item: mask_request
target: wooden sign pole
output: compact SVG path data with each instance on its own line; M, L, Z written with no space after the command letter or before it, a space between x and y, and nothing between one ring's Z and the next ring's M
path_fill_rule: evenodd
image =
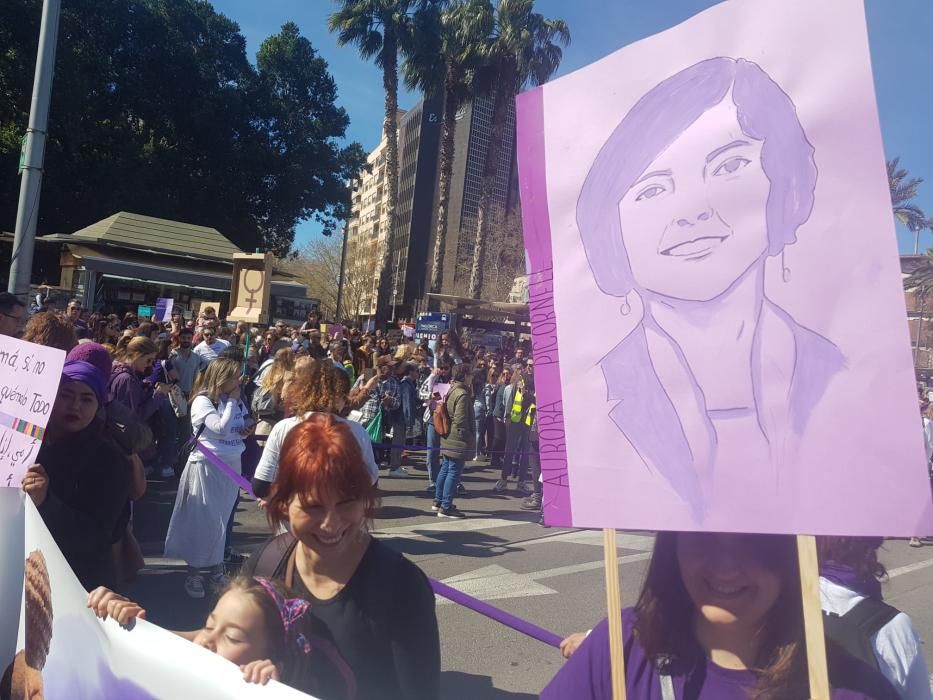
M818 559L815 536L798 535L797 544L800 575L810 693L811 700L830 700L830 692L824 631L820 599Z
M625 700L626 698L622 619L621 610L621 596L619 580L618 559L616 539L616 531L612 529L604 529L604 563L607 594L608 621L611 667L612 695L613 700Z

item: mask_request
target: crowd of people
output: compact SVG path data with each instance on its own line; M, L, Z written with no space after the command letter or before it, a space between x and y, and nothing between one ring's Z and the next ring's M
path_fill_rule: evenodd
M148 478L178 479L176 499L165 542L165 555L187 562L184 590L190 597L218 596L202 628L177 633L241 666L246 681L264 683L275 678L321 698L432 700L440 696L441 643L431 588L422 570L369 532L379 504L380 479L414 477L407 454L424 451L430 510L443 518L464 518L456 503L466 462L500 470L493 491L520 495L522 508L540 512L542 503L533 364L527 343L489 350L447 331L432 344L344 327L322 326L316 314L297 328L280 322L262 330L223 322L211 306L191 320L175 315L164 324L125 316L88 314L77 305L28 315L16 298L0 295L0 332L61 349L68 354L43 446L22 482L89 596L88 607L125 625L146 611L115 591L144 565L132 532L132 503L144 495ZM628 697L653 700L809 697L795 540L789 536L660 533L637 604L622 615ZM907 617L881 600L880 539L819 538L822 595L834 698L931 698L919 637ZM543 690L543 699L612 699L607 621L588 631L569 636L561 648L568 660ZM240 489L200 449L190 449L192 435L229 469L248 478L268 518L271 538L244 562L230 547L230 531ZM227 576L231 562L242 565L233 580Z

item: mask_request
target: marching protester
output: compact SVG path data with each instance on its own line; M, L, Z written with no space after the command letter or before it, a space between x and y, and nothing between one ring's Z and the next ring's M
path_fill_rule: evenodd
M86 361L72 360L65 363L56 399L52 409L44 439L33 464L22 480L23 489L32 498L49 530L75 574L86 589L115 585L111 544L120 537L126 525L126 506L131 487L131 469L126 457L110 436L98 411L105 401L107 376L97 367Z
M497 383L498 371L495 361L490 359L487 370L482 392L485 420L482 427L486 448L486 455L490 460L490 466L494 467L498 465L495 452L495 427L496 421L494 416L496 397L499 388Z
M439 696L440 659L439 640L433 594L425 575L410 561L370 535L367 528L377 505L377 492L359 444L347 423L332 415L314 414L288 431L279 455L278 470L265 505L270 521L275 525L286 524L288 531L274 538L245 564L243 574L278 579L311 604L310 614L321 622L356 678L359 700L436 700Z
M227 522L238 496L238 486L200 451L196 449L191 452L180 479L174 507L165 540L165 556L184 560L188 566L188 574L184 586L186 593L193 598L203 598L205 593L202 571L207 570L210 584L215 590L226 584L223 561ZM245 448L243 439L252 432L252 423L246 407L240 399L240 364L234 359L220 358L209 364L197 386L189 410L193 429L201 442L235 472L240 473L240 458Z
M496 383L496 390L493 402L492 416L494 421L493 426L493 438L491 466L504 468L504 453L506 441L506 418L505 411L506 401L510 399L512 390L511 386L512 372L511 368L503 368L499 374Z
M623 640L627 697L633 700L672 700L689 697L724 700L749 698L809 698L796 544L793 536L659 532L644 584L635 607L623 610ZM592 630L540 695L543 700L612 700L608 626L605 620ZM897 694L882 674L828 643L830 681L833 700L896 700Z
M194 353L200 356L205 363L209 363L216 359L219 353L229 346L229 342L218 337L217 334L216 325L205 325L202 329L200 333L202 340L194 349ZM208 318L205 322L209 322Z
M119 400L142 420L147 420L158 411L160 403L169 391L169 385L160 382L147 388L142 378L150 374L157 351L157 347L149 338L140 336L130 338L125 336L118 341L108 385L108 401Z
M25 341L56 348L67 352L77 345L77 339L74 325L62 319L53 312L41 312L33 315L26 324L21 339Z
M174 462L178 447L178 419L176 415L176 407L185 402L180 391L177 387L179 377L170 356L171 341L167 339L157 341L157 353L148 377L144 381L150 389L162 385L164 393L158 403L158 408L151 420L151 426L156 436L161 478L171 478L175 477Z
M515 365L510 387L503 392L503 420L505 428L505 451L501 471L501 477L494 486L495 492L502 492L506 490L509 478L514 476L519 490L526 488L527 465L527 447L528 427L526 423L527 413L534 400L533 391L528 385L528 372Z
M261 499L267 496L278 473L282 447L289 432L305 420L316 414L331 414L348 426L358 443L366 467L374 484L379 478L378 466L374 459L369 435L360 423L347 420L340 415L346 406L348 388L345 374L328 363L311 360L303 362L296 367L288 387L288 401L294 415L276 423L266 441L260 461L252 480L254 494Z
M451 374L452 384L444 400L447 415L449 419L448 433L440 438L441 462L436 484L435 499L431 509L437 512L438 517L449 518L465 518L464 514L456 508L453 502L465 464L466 459L474 454L476 447L475 422L473 414L473 397L469 387L472 378L470 366L465 364L454 365Z
M182 326L173 336L174 347L170 356L175 370L178 376L177 385L183 397L186 401L190 396L195 379L198 373L207 367L208 362L202 356L193 352L193 330Z
M258 435L268 435L274 425L285 416L285 403L283 399L283 389L295 366L295 354L288 348L281 348L275 353L274 357L267 360L260 366L253 380L254 388L251 404L253 417L259 422L256 431Z
M423 382L419 390L419 397L426 406L423 418L427 450L426 459L429 483L426 489L433 494L436 490L436 482L440 467L440 437L435 430L433 416L438 402L441 398L439 393L435 391L435 384L449 384L450 365L443 364L433 370Z
M21 331L26 321L26 306L17 296L9 292L2 292L0 295L0 335L15 336Z
M933 696L921 642L910 617L883 601L880 580L886 576L886 568L879 562L877 554L883 542L882 538L816 537L820 564L820 591L826 637L856 658L881 672L894 687L903 700L930 700Z
M473 367L472 382L473 408L475 424L475 452L474 461L479 461L488 453L490 446L485 443L486 409L486 362L476 361Z
M401 386L397 375L399 362L390 354L379 356L377 363L378 380L371 392L371 397L377 400L377 410L382 412L382 443L389 440L388 433L392 431L391 448L379 450L383 455L378 461L388 463L390 477L406 477L410 474L401 467L402 456L401 451L405 441L405 431L404 414L401 402Z
M530 475L532 493L523 500L520 507L524 510L541 512L542 508L543 488L541 477L537 408L536 404L532 403L529 407L525 420L528 430L528 464ZM534 377L531 373L527 379L530 389L534 392Z
M86 331L88 328L87 323L81 318L82 314L82 307L80 302L76 300L72 300L67 304L65 315L65 320L71 323L76 329L79 328Z
M439 335L437 350L435 354L435 367L439 364L442 359L452 366L458 364L465 362L466 353L456 332L444 331Z

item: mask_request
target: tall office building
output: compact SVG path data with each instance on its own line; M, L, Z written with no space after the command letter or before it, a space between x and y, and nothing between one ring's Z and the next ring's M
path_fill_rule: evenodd
M397 319L410 319L426 308L433 258L438 200L437 183L442 114L442 99L434 98L420 102L399 118L399 194L396 227L388 239L391 280L389 302ZM492 100L484 97L458 111L441 289L443 294L464 295L468 292L483 174L491 127ZM385 244L389 226L386 208L385 140L369 155L372 173L363 173L352 195L352 208L347 230L346 275L351 287L364 286L355 309L352 294L347 297L346 314L362 318L374 316L381 246ZM523 252L518 214L519 208L515 145L514 110L510 110L501 148L490 229L490 243L487 247L482 298L505 300L516 274L524 273Z
M404 116L399 125L399 191L396 227L390 242L390 262L393 266L393 282L390 300L398 318L412 318L416 304L424 296L429 279L430 244L435 213L435 200L442 107L441 97L421 101Z
M488 149L493 106L491 98L480 98L462 108L458 113L451 189L445 240L445 250L441 289L442 293L463 296L467 294L473 259L479 201L481 193L483 172ZM500 151L497 179L493 197L493 209L490 230L494 238L499 242L504 215L509 212L517 212L519 203L515 147L514 109L510 109ZM497 268L495 258L497 251L487 246L486 257L487 278L492 268ZM497 295L489 288L496 285L497 279L485 279L481 297L493 298ZM432 251L435 237L432 229L431 243ZM510 288L512 281L510 277L505 289Z
M345 268L350 287L361 284L364 288L357 310L353 308L352 299L346 309L348 315L368 317L376 313L380 252L388 239L391 282L388 302L398 319L412 317L414 304L425 294L425 273L432 227L441 117L439 97L420 101L413 109L399 114L399 190L395 230L390 232L388 223L385 152L385 139L368 157L372 172L363 173L352 194Z

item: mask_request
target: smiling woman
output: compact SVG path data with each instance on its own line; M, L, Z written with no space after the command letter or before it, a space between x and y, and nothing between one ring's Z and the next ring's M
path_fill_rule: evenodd
M439 640L433 594L425 575L411 562L369 534L366 526L377 504L377 491L359 444L346 422L331 414L315 413L289 430L281 449L278 469L266 507L272 524L287 524L290 531L275 538L247 563L244 572L282 580L311 604L311 614L326 627L336 647L355 675L358 685L358 700L435 700L438 696L440 665Z
M782 254L811 215L817 178L814 152L789 97L755 62L718 56L693 65L657 84L630 109L598 153L579 194L576 215L588 262L600 290L621 299L620 312L627 316L640 307L641 315L634 329L600 361L612 406L610 416L647 465L666 477L690 507L696 521L702 522L717 480L734 478L723 472L722 464L762 464L755 488L776 490L781 467L794 457L796 445L830 380L845 367L844 357L832 342L802 325L766 295L767 260L781 254L784 283L791 282Z
M793 536L702 533L659 533L638 604L623 613L627 697L633 700L669 700L687 698L726 700L805 698L809 696L795 540ZM596 626L541 694L542 700L609 700L611 696L608 626L605 620ZM830 643L828 647L833 700L894 700L898 695L879 672L855 660Z

